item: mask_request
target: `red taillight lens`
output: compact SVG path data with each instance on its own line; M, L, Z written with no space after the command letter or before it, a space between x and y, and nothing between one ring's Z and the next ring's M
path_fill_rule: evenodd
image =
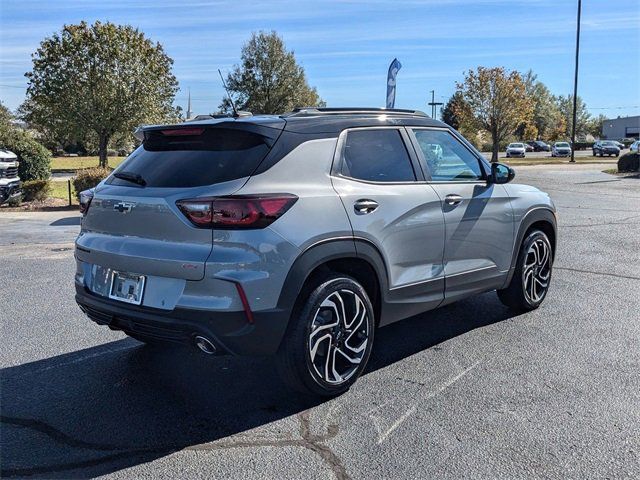
M94 195L94 189L87 189L89 190L82 191L79 195L79 202L80 212L84 215L87 213Z
M178 207L193 224L199 227L208 228L235 229L259 229L268 226L285 213L297 200L296 195L286 194L278 194L268 195L259 195L234 196L205 199L181 200L176 203Z

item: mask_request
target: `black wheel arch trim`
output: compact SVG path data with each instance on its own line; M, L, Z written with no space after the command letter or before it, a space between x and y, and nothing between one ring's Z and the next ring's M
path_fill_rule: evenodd
M340 237L338 238L329 238L315 243L303 251L295 260L287 275L277 303L277 308L283 310L291 312L293 309L298 296L305 282L316 268L330 261L345 258L355 258L367 261L376 273L382 296L388 289L388 283L387 270L382 256L378 250L370 241L356 237Z
M552 245L552 251L555 256L557 245L557 223L554 211L546 207L538 207L528 211L520 222L513 246L511 265L504 286L506 287L510 283L516 268L519 251L526 233L533 224L540 222L546 222L553 228L554 236L549 239Z

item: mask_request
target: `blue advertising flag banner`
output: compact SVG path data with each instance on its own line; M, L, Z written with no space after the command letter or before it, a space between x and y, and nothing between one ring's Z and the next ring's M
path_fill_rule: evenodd
M400 62L395 57L389 67L388 74L387 85L386 108L394 108L395 104L396 82L396 77L398 72L402 66Z

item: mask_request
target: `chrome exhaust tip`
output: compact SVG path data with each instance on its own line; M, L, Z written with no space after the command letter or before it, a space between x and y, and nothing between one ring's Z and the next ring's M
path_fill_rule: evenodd
M201 351L208 355L212 355L216 353L216 348L214 344L210 340L205 337L199 335L194 337L195 344Z

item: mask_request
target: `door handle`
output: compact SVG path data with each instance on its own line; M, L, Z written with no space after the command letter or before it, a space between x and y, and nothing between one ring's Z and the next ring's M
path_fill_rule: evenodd
M450 194L445 197L445 203L449 205L456 205L462 202L463 198L459 195L455 194Z
M354 209L356 213L363 214L367 214L372 212L376 210L379 205L376 201L367 199L361 199L356 201L354 205Z

